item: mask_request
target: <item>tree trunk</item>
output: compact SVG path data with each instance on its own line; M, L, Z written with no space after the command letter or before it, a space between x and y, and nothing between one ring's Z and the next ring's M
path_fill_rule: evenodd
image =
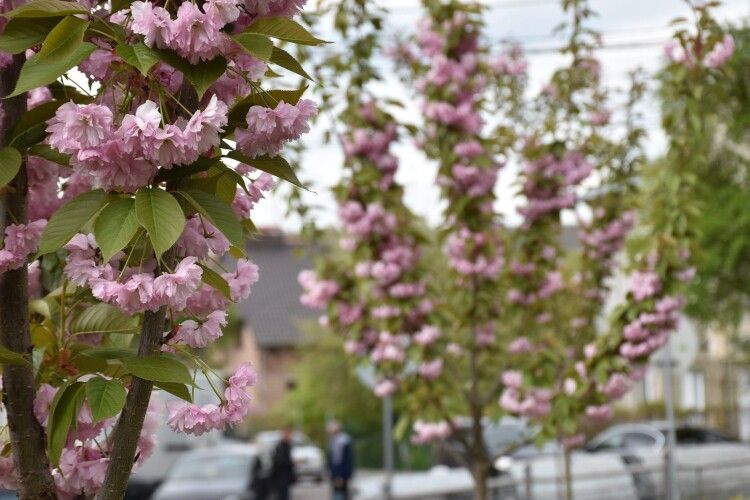
M134 463L137 446L153 388L151 381L134 377L122 412L111 437L112 449L110 455L109 465L101 491L96 496L96 500L121 500L124 496ZM165 306L154 312L146 311L140 337L138 356L143 357L158 355L161 350L161 343L165 327L167 307ZM186 110L195 111L200 106L196 92L188 82L184 82L180 92L180 101ZM173 268L176 261L176 254L174 246L164 254L163 261L169 268ZM167 184L167 189L177 189L179 180Z
M479 463L472 466L472 474L474 481L474 500L488 500L491 498L489 489L487 483L489 476L490 467L484 463Z
M51 474L45 443L45 432L33 414L33 404L36 393L34 375L30 365L8 365L4 366L3 375L4 404L6 408L12 449L20 498L32 500L56 499L56 488ZM8 271L0 275L0 340L5 348L17 353L27 355L29 360L32 349L29 326L27 281L28 277L27 265ZM26 168L24 164L11 184L4 200L3 227L13 223L27 223L27 185ZM0 118L0 148L5 146L14 125L26 111L26 93L16 97L0 101L2 112ZM0 97L9 94L14 88L25 57L21 54L13 57L13 62L0 72Z
M147 410L153 386L151 381L134 377L124 407L111 437L112 447L109 464L103 486L96 498L100 500L119 500L123 498L135 459L137 444ZM163 335L167 308L165 306L154 312L147 311L144 315L144 323L142 328L138 354L140 358L159 354Z
M564 480L565 500L573 500L573 491L572 464L571 449L564 449Z

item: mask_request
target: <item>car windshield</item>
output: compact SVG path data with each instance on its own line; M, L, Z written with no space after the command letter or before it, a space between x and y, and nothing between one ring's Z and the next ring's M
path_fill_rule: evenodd
M175 466L170 475L171 479L186 479L197 480L231 478L244 478L249 476L251 467L252 456L248 455L228 455L218 456L187 458L179 461Z
M733 442L733 439L717 431L707 429L687 427L676 428L676 438L678 444L697 444L720 443Z

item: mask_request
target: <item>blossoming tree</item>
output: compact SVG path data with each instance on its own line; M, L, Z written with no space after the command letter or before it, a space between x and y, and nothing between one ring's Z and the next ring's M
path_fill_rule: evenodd
M192 403L196 373L209 371L195 352L221 336L228 306L247 297L259 271L245 254L245 238L252 233L251 211L277 177L298 184L293 168L279 155L285 145L307 131L317 106L301 97L305 89L278 90L265 85L270 68L306 75L300 64L274 41L310 45L322 43L292 19L306 0L211 0L200 2L5 0L0 3L0 165L5 236L0 256L0 359L3 365L3 401L7 419L0 465L0 483L26 499L94 497L113 500L123 496L131 469L150 456L163 405L151 392L155 387L181 398L169 404L168 424L177 432L197 434L242 422L251 405L247 389L256 383L255 371L245 363L220 386L205 378L216 394L216 404L198 406Z
M666 203L679 182L666 175L642 213L642 234L651 231L634 252L630 290L625 304L616 310L611 329L598 326L617 256L636 221L635 205L641 134L632 111L643 89L637 79L624 110L614 114L600 80L600 65L593 55L599 39L584 23L593 14L584 0L563 0L571 39L565 51L570 61L531 102L523 99L525 64L518 49L492 55L482 34L482 7L460 1L424 0L427 17L420 25L415 47L404 44L395 51L409 69L408 81L421 97L424 120L416 143L438 167L437 181L446 209L436 243L443 252L440 266L427 270L422 259L393 260L379 249L408 226L389 214L401 199L382 199L384 188L374 188L384 169L347 179L346 195L373 192L373 197L342 205L342 246L348 259L324 261L315 273L302 274L303 302L326 311L325 321L347 337L347 349L375 367L381 378L375 390L381 395L402 391L407 423L413 423L415 442L424 443L451 437L461 445L461 457L475 477L476 498L488 498L486 482L494 459L483 442L483 420L509 414L529 419L538 428L537 439L560 438L568 448L581 443L580 425L605 421L612 416L611 402L628 392L649 354L663 345L676 324L681 304L679 281L689 279L690 267L683 262L688 247L683 236L685 218L692 209L682 198ZM500 223L494 189L501 164L514 160L521 162L519 202L520 227L509 228ZM712 48L694 71L716 71L730 51L717 26L706 22L695 46ZM351 141L348 128L342 141L348 160L359 155L376 165L383 142L378 134L358 132ZM561 247L563 210L577 217L580 245L576 250ZM424 256L428 241L416 239L417 249L403 255ZM674 246L669 252L653 251L652 244ZM612 123L612 117L623 118L625 127Z

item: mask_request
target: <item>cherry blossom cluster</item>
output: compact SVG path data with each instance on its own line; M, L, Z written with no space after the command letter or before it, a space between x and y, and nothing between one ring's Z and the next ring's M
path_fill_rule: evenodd
M19 268L26 264L28 257L35 252L43 231L47 223L46 219L39 219L27 224L12 224L7 226L5 230L5 237L3 241L3 247L0 251L0 273L5 271Z
M731 34L726 34L720 39L715 41L710 51L704 54L700 52L706 44L698 40L693 40L690 45L686 45L679 40L675 39L670 40L664 47L664 52L668 60L673 63L682 64L689 66L698 66L701 62L708 68L716 69L721 67L734 53L736 48L734 39Z
M529 161L524 166L524 180L523 193L527 199L527 204L518 210L525 218L525 226L548 214L571 208L575 205L577 198L575 187L590 175L593 169L592 163L579 152L569 151L559 157L553 154L547 154L538 159Z
M251 106L246 117L247 128L242 128L235 131L235 135L239 148L251 158L263 155L275 156L279 154L286 143L297 139L303 134L309 131L308 121L317 114L317 107L312 101L304 99L295 104L289 104L282 101L277 104L275 108L268 108L261 106Z
M219 145L219 134L227 122L227 105L214 95L205 109L194 113L184 125L170 124L160 127L163 120L157 103L148 100L139 106L134 114L126 114L116 129L113 122L113 112L106 106L95 104L78 105L71 102L61 105L47 127L50 146L61 152L73 155L71 160L73 169L94 188L134 190L152 180L159 167L168 169L174 166L193 163L204 153Z
M446 422L425 422L420 420L415 422L413 427L414 433L411 438L412 443L419 445L443 440L447 438L452 434L452 430L450 424Z
M220 405L210 404L201 406L180 401L174 401L167 404L169 411L168 424L173 430L198 436L213 430L223 430L226 426L240 423L247 414L250 408L251 399L246 390L255 385L257 380L257 374L249 364L243 363L229 379L221 401Z
M109 464L122 442L111 437L131 423L118 420L121 407L101 420L93 416L102 411L87 395L89 382L104 384L125 394L148 375L126 368L126 358L149 356L149 362L181 362L187 366L180 382L189 392L189 370L209 371L196 353L221 337L230 306L247 298L260 275L257 266L244 255L244 240L252 231L251 217L254 207L274 186L274 177L255 168L274 170L284 146L309 131L317 106L302 97L303 90L266 90L262 84L272 62L242 36L249 32L268 49L290 29L307 30L287 18L299 13L306 0L127 1L123 10L112 12L112 2L47 2L35 0L0 1L0 35L10 22L26 26L35 19L7 13L35 2L38 16L81 29L68 40L71 50L43 64L53 77L37 88L21 89L24 75L52 42L41 38L19 53L27 59L20 79L11 80L31 112L22 117L34 131L7 145L23 159L18 195L25 208L10 214L0 255L0 272L27 267L30 298L41 298L30 308L29 327L47 332L56 340L42 351L42 361L32 376L38 383L33 415L50 435L61 432L53 418L57 399L76 397L82 402L62 448L49 447L50 473L60 499L96 496L112 469L130 468L130 464ZM169 402L167 420L173 430L197 435L241 423L250 411L250 393L258 378L250 365L244 364L214 389L218 403L200 406L186 400ZM118 350L129 352L110 361L123 367L116 376L81 360L85 354L114 346L111 336L98 325L77 328L91 310L128 325L127 332L142 330L140 335L118 334ZM156 394L151 400L135 453L139 465L151 455L164 404ZM36 475L13 469L14 451L0 458L0 485L29 492L29 486L15 481ZM0 68L5 79L13 55L0 52ZM0 121L4 134L17 124L5 122L5 99L0 106ZM153 340L146 341L149 325L156 325ZM307 33L307 44L323 43ZM122 233L105 229L109 223ZM29 262L37 252L45 254Z
M328 311L325 321L335 328L354 333L347 336L346 348L351 354L368 359L378 370L379 377L374 392L381 397L391 394L398 388L412 344L412 338L434 306L424 296L427 288L418 271L421 255L401 197L401 187L394 181L399 162L389 150L398 137L396 122L372 101L359 105L350 130L341 137L346 163L352 173L343 181L338 213L342 226L342 235L339 241L340 248L352 256L347 269L325 269L321 272L303 271L298 278L304 292L301 299L304 305ZM424 361L418 373L424 377L437 378L442 370L439 359ZM360 176L367 178L370 186L360 182Z
M52 471L57 490L58 498L65 500L73 500L83 495L87 496L96 494L101 486L109 462L107 441L100 439L104 431L114 425L115 419L107 419L95 423L89 405L84 403L76 419L75 430L68 435L68 441L61 455L59 466ZM156 442L156 432L162 420L163 405L157 396L152 396L138 442L138 459L135 466L140 466L152 455ZM46 431L48 429L50 405L59 389L44 382L39 388L33 406L34 416ZM12 457L1 457L0 462L0 487L13 490L18 487L15 476Z

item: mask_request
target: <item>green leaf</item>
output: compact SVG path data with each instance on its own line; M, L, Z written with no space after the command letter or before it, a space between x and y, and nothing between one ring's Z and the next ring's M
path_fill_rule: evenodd
M94 358L110 360L121 360L128 358L135 357L136 352L132 349L117 348L109 347L98 347L96 348L90 348L83 351L79 354Z
M91 334L126 334L138 332L139 327L139 322L137 316L128 317L115 307L104 303L98 303L83 310L69 325L69 332L76 335Z
M47 86L51 93L54 99L64 102L72 101L77 104L85 104L93 102L93 97L83 94L76 88L69 85L66 85L56 81L51 83Z
M72 1L52 0L32 0L3 15L9 19L18 18L34 18L61 17L70 14L89 14L90 10L76 2Z
M312 77L308 74L299 62L290 54L286 51L278 47L274 47L270 60L272 62L309 80L314 81Z
M20 169L22 162L21 154L14 147L6 147L1 149L0 150L0 187L5 186L14 179Z
M58 466L60 456L63 448L67 440L69 430L77 420L77 416L84 401L85 395L85 387L83 383L76 381L62 387L58 390L50 406L48 421L48 453L52 463Z
M90 23L73 16L67 16L60 21L49 33L43 42L40 50L36 56L46 60L64 59L73 55L83 42L83 36Z
M155 386L180 398L188 402L194 402L190 391L187 385L178 383L162 382L154 382Z
M268 37L250 33L243 33L232 36L233 40L239 44L246 52L260 60L267 62L271 60L274 49L273 42Z
M212 269L202 264L197 264L203 269L202 280L203 282L221 292L228 300L232 300L230 287L224 278Z
M121 381L116 379L107 379L100 377L89 379L85 384L86 399L90 407L94 423L113 417L119 413L124 407L127 393Z
M29 147L26 151L27 155L40 157L63 166L69 166L70 155L61 153L58 151L45 144L36 144Z
M107 198L107 194L100 189L82 194L66 203L52 216L43 233L39 247L39 255L55 252L70 241L70 239L82 229L99 211Z
M97 47L93 44L88 42L84 42L78 46L74 52L67 57L59 59L41 57L37 54L27 60L21 70L15 90L7 97L12 97L18 95L35 88L45 86L53 82L62 75L79 64L84 59L90 55Z
M251 158L237 151L230 151L228 155L231 158L249 165L278 177L300 187L305 188L296 175L290 164L282 156L277 156L273 157L265 155L254 158Z
M226 59L220 56L208 61L202 61L198 64L192 64L172 51L163 49L152 49L159 57L163 61L183 73L184 77L188 80L195 89L200 99L207 89L226 71L227 63Z
M315 37L301 25L287 17L259 17L244 32L264 35L281 40L304 45L318 45L328 43Z
M149 238L158 258L174 244L182 233L185 225L185 218L178 202L173 196L165 191L154 188L140 188L136 194L135 201L135 208L138 221L147 231Z
M40 105L31 109L24 113L14 127L11 133L12 138L10 143L20 149L36 144L43 140L47 135L46 129L48 120L53 117L62 103L61 101L54 100Z
M193 385L192 378L189 371L185 365L175 359L164 356L152 356L150 357L129 357L123 359L123 364L126 370L133 375L142 379L163 383L177 383Z
M116 48L116 52L125 62L138 69L145 76L149 71L160 59L159 55L152 50L143 43L139 42L134 45L122 44L118 44Z
M161 168L154 179L154 183L158 183L184 179L198 172L203 172L220 163L220 158L209 158L201 157L195 162L189 165L183 165L178 168L162 169Z
M49 33L60 20L56 18L32 19L17 18L9 21L0 37L0 51L12 54L20 53L31 47L42 43Z
M197 190L178 191L178 193L196 209L201 215L205 217L232 243L240 247L244 246L244 242L242 234L242 227L237 217L234 213L230 205L212 194Z
M115 201L107 205L99 214L94 224L94 233L97 244L101 250L104 262L108 262L115 254L124 248L136 234L140 226L136 215L135 202L132 198L124 198Z
M23 355L10 350L0 344L0 364L25 365L30 366L29 360L24 357Z

